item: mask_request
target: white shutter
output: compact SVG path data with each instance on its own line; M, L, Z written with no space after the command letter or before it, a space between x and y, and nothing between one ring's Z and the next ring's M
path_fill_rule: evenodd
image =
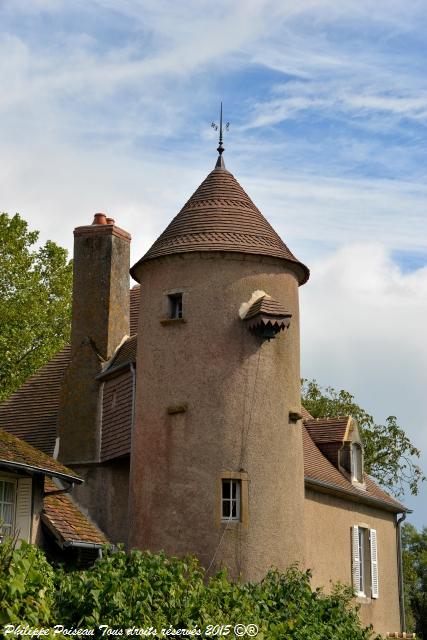
M352 565L353 587L357 594L361 593L360 592L360 566L361 560L359 556L359 526L352 526Z
M32 512L32 478L18 478L16 506L15 525L15 531L18 537L18 547L20 539L30 543Z
M374 529L370 529L370 545L371 567L371 572L372 598L379 598L378 568L377 551L377 531Z

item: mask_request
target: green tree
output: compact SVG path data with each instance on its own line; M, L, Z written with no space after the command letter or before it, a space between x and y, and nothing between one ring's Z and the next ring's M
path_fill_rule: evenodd
M399 498L409 489L415 496L418 492L420 483L425 479L422 470L416 462L420 456L420 452L412 443L404 431L399 425L395 416L390 416L386 418L385 424L376 424L374 418L356 403L353 395L347 391L343 390L338 391L331 387L322 388L315 380L302 379L302 401L303 405L313 417L333 417L351 415L358 423L364 445L364 456L365 470L377 480L379 484Z
M412 629L422 638L427 639L427 527L424 527L420 532L412 525L407 522L402 528L403 571L404 575L406 620L408 629Z
M32 374L52 357L69 338L71 309L72 265L68 260L66 250L49 240L41 247L35 246L39 235L38 231L29 230L27 222L17 214L12 217L3 212L0 216L0 401L5 399L12 393Z

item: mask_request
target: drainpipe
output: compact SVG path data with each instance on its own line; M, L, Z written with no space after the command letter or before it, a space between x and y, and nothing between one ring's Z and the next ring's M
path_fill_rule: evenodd
M406 619L405 612L404 591L403 568L402 546L401 533L401 524L405 521L406 517L406 511L401 517L396 520L396 533L397 539L398 561L398 570L399 592L400 619L401 623L401 632L406 632Z
M66 488L55 490L44 492L43 493L43 498L50 496L66 494L71 493L74 487L75 483L71 482Z

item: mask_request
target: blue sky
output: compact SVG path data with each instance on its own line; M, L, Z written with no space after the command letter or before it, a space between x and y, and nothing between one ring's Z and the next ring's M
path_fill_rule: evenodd
M106 211L133 235L133 260L138 259L207 174L215 162L216 135L209 124L217 118L221 98L231 127L225 138L225 163L298 257L312 268L312 279L301 291L302 333L302 373L322 383L352 390L358 401L380 421L394 413L423 452L423 464L427 474L427 435L424 390L427 384L427 349L423 319L427 313L427 77L425 73L427 0L305 0L187 1L178 3L167 0L0 0L0 210L20 212L42 235L72 249L72 227L90 222L95 211ZM426 488L419 499L407 499L417 525L427 524Z

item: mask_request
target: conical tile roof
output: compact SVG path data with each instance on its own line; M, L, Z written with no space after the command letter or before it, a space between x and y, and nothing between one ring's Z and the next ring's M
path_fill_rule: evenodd
M226 251L278 257L285 260L294 267L300 284L306 282L309 276L309 269L297 260L230 172L223 167L215 167L194 193L181 210L140 261L132 267L131 273L134 277L135 267L142 262L155 258L180 253L207 251Z

